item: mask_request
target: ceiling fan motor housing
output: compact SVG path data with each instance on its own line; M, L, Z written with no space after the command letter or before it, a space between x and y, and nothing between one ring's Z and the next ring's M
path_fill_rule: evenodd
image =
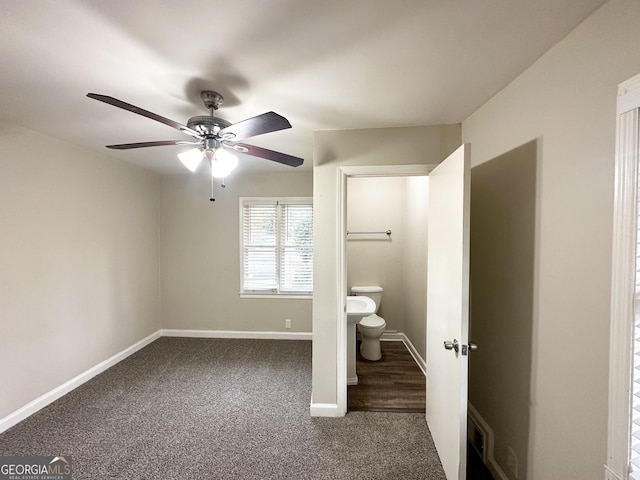
M216 111L223 102L223 97L218 93L214 91L210 91L202 91L200 96L206 108L210 110L212 108Z
M189 119L187 123L187 126L203 135L215 134L219 131L231 125L231 122L218 117L206 116L196 116Z

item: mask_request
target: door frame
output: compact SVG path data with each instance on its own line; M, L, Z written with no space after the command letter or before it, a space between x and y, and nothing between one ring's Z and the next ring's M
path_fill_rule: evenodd
M338 303L337 318L341 319L337 323L337 400L338 414L342 416L347 413L347 333L346 308L347 277L346 252L346 237L347 227L346 223L347 193L347 178L352 177L362 177L427 176L439 164L412 164L408 165L342 166L337 168L337 195L338 199L336 217L337 226L336 231L336 244L338 248L338 263L337 267L338 275L336 286L337 290L337 297L342 300Z

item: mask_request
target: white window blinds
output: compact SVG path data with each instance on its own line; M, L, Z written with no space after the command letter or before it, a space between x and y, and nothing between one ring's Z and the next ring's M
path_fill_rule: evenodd
M269 199L241 199L242 279L242 293L310 294L312 290L313 270L312 226L313 220L313 210L310 198L274 198Z

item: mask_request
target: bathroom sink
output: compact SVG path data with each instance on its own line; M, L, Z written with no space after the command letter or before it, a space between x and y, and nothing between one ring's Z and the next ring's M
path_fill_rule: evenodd
M374 314L376 311L376 304L372 299L366 296L346 296L346 310L348 323L358 323L361 319L363 317Z

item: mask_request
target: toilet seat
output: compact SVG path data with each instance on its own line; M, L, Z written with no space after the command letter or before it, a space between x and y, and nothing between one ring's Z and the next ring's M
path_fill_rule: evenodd
M376 314L374 314L364 317L360 320L359 325L370 328L378 328L386 326L386 323L384 319Z

